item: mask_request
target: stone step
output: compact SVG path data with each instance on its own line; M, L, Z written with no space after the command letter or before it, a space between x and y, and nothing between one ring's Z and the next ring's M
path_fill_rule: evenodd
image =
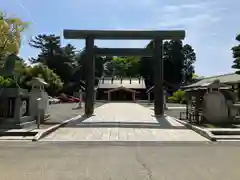
M222 135L220 136L212 136L217 140L240 140L240 135L232 135L228 136L230 135L224 135L226 136Z
M25 137L28 136L34 136L39 132L27 131L0 131L0 135L1 137L4 136L21 136Z
M13 140L20 141L32 141L34 138L34 136L26 136L28 137L22 136L0 136L0 141L9 141L7 140L15 141Z

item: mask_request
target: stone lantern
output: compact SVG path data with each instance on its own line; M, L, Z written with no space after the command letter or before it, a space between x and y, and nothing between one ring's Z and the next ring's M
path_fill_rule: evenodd
M30 115L36 117L37 117L38 113L38 111L40 111L41 121L44 121L44 119L48 106L48 95L46 91L45 90L45 86L46 86L49 84L42 79L37 77L38 78L33 78L30 82L31 88L32 86L30 93ZM38 103L37 99L39 98L41 99L39 103Z

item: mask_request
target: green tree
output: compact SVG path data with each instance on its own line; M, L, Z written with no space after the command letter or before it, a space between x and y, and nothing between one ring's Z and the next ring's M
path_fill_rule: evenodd
M234 60L233 63L232 68L236 69L236 73L239 74L240 74L240 43L239 45L232 47L233 56ZM239 42L240 42L240 34L236 36L236 40Z
M193 74L192 77L192 79L195 79L199 77L197 74Z
M63 88L63 84L59 76L46 66L42 64L39 64L32 67L31 66L24 68L23 75L24 79L22 81L23 86L30 88L29 87L29 81L33 79L31 78L38 77L39 77L45 80L49 85L46 90L51 95L55 95L59 93L62 89Z
M75 83L79 83L81 81L85 81L85 77L87 72L86 67L88 59L86 57L85 47L83 50L76 54L75 58L76 62L75 66L71 80L71 81ZM107 59L101 56L96 56L95 59L95 75L96 79L102 76L104 71L104 64L106 60ZM95 47L97 47L96 45Z
M168 97L168 101L172 103L185 103L186 102L185 95L185 91L179 90L175 92L174 92L172 96Z
M20 48L21 42L21 34L27 27L29 23L23 21L19 18L13 17L9 17L4 14L5 13L0 12L0 60L2 60L8 55L13 53L14 54L18 54Z
M171 84L177 84L179 85L188 81L191 79L193 72L194 74L194 70L193 63L195 62L196 58L193 48L189 45L188 44L184 45L183 46L182 41L170 40L172 41L165 41L163 45L163 50L164 72L164 80ZM142 57L140 61L140 73L145 79L148 87L153 85L154 79L154 67L155 65L152 57ZM147 46L146 48L152 49L154 45L153 41L151 41Z
M36 59L35 58L31 58L30 61L32 63L38 63L40 62L48 66L48 67L52 65L53 64L52 60L56 55L60 54L61 49L60 44L60 37L53 34L48 35L44 34L42 35L38 35L31 39L29 45L40 50L40 53Z
M95 76L97 77L101 77L103 75L104 69L104 64L106 60L104 57L100 56L96 55L98 56L95 56ZM86 55L85 48L77 55L77 59L78 65L81 69L82 68L83 73L85 70L86 64L88 60L86 59ZM97 48L97 46L94 47ZM84 80L84 75L83 78ZM84 72L83 74L85 74Z
M6 60L6 63L2 69L1 67L1 72L2 76L0 76L0 86L5 87L22 87L23 84L22 84L25 77L24 75L24 71L26 67L26 64L25 64L23 59L19 58L16 55L14 62L10 62L10 65ZM7 64L9 64L8 67L7 66L6 68ZM15 64L12 64L13 63Z
M0 88L5 88L14 87L14 80L12 78L8 77L6 77L0 76Z
M183 46L182 41L178 41L172 40L170 41L166 41L164 44L165 48L164 49L163 60L164 58L164 79L168 82L174 84L179 84L183 82L181 81L184 81L183 77L184 61Z
M183 83L188 83L192 81L192 78L194 78L195 72L193 64L195 63L196 59L196 53L195 53L193 48L188 44L186 44L185 46L184 44L182 51L183 51L184 59L183 76L184 76L183 79Z
M57 74L58 74L65 84L69 83L69 81L73 73L73 71L76 65L76 57L75 52L76 48L70 44L65 45L67 46L61 47L60 42L60 37L52 34L51 35L47 35L43 34L45 35L39 35L34 38L30 41L30 46L34 47L35 48L40 49L40 53L36 59L31 57L30 62L35 63L42 63L52 70Z
M115 57L107 63L105 71L105 74L111 76L113 75L118 76L128 77L130 76L134 77L139 76L140 72L140 58L135 56L131 56L129 57Z

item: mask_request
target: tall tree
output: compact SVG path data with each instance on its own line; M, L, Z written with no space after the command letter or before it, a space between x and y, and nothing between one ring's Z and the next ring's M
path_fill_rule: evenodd
M76 57L75 54L75 50L76 48L70 44L68 44L64 47L61 47L60 42L60 37L52 34L51 35L47 35L43 34L45 35L39 35L32 39L29 44L33 47L39 49L40 49L40 53L37 58L33 58L29 60L33 63L41 63L47 66L60 76L64 83L65 84L67 84L72 75L75 64Z
M95 56L95 76L97 77L101 77L103 75L104 67L104 63L106 62L106 58L105 58L101 56ZM76 55L76 60L78 63L77 62L78 67L79 68L77 68L80 73L80 68L82 72L84 74L85 74L85 70L86 64L88 60L87 58L86 60L86 56L85 47L81 52ZM85 79L84 75L83 74L82 79ZM97 46L94 47L97 48Z
M186 44L185 46L184 44L182 51L183 49L184 60L183 77L183 83L187 84L187 83L191 82L194 77L194 74L195 72L193 64L195 63L196 59L196 55L193 48L188 44Z
M172 41L165 41L163 45L163 50L164 72L164 80L171 84L180 85L180 84L186 82L191 76L192 78L192 73L194 73L194 69L193 64L195 62L196 58L194 51L190 45L184 45L183 47L182 41L170 40ZM153 70L154 65L153 58L151 57L142 57L140 63L141 64L140 73L145 79L148 87L153 85L154 75L154 68ZM148 48L152 49L154 45L154 44L152 40L147 46L146 48Z
M165 42L164 45L165 45L163 58L164 60L164 78L167 82L175 84L179 84L182 82L183 78L182 73L184 62L184 55L182 50L183 48L182 41L178 41L172 40L168 42Z
M86 71L87 71L86 67L88 59L87 60L86 55L85 48L75 55L76 65L74 66L73 73L70 79L70 83L68 84L68 88L74 90L78 90L80 86L84 86L84 84L86 77ZM105 58L107 57L97 56L95 58L95 84L99 83L98 82L98 79L103 75L104 69L104 64L107 59Z
M40 53L36 59L35 58L31 58L30 61L32 63L38 63L40 62L50 67L52 62L51 62L53 58L61 52L60 41L60 37L53 34L48 35L44 34L42 35L38 35L31 39L29 44L30 46L40 50Z
M233 56L234 60L233 63L232 68L236 69L236 73L239 74L240 74L240 43L239 43L240 41L240 34L236 36L236 40L238 41L239 45L237 45L233 47L232 48Z
M19 18L11 17L6 16L4 13L0 12L0 60L2 60L8 55L13 53L14 54L18 54L21 43L21 34L27 27L29 23L23 21Z

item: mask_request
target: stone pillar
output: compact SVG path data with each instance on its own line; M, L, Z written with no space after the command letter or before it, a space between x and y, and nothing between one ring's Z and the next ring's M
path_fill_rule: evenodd
M37 112L40 114L38 114L40 117L40 122L43 123L44 122L45 110L46 105L45 102L44 97L42 97L42 99L41 97L38 105Z
M148 104L152 103L151 102L151 99L150 92L148 92Z
M94 112L94 92L95 74L95 69L94 50L94 38L92 37L87 37L86 40L86 58L85 56L86 71L85 90L85 113L87 116L91 116Z
M155 115L162 115L164 114L163 103L164 105L163 88L163 68L162 51L162 41L161 39L158 39L154 40L154 53L153 57L154 61L154 111Z
M96 102L97 92L95 89L94 94L94 102Z
M134 103L136 100L136 93L134 92L132 93L133 99Z
M82 93L82 89L80 89L79 92L79 98L80 100L78 106L80 108L82 108L82 100L83 100L82 96L83 98Z
M108 93L108 101L112 100L111 99L111 95L109 91Z
M166 90L164 90L164 109L167 109L166 98L167 98L166 94Z

